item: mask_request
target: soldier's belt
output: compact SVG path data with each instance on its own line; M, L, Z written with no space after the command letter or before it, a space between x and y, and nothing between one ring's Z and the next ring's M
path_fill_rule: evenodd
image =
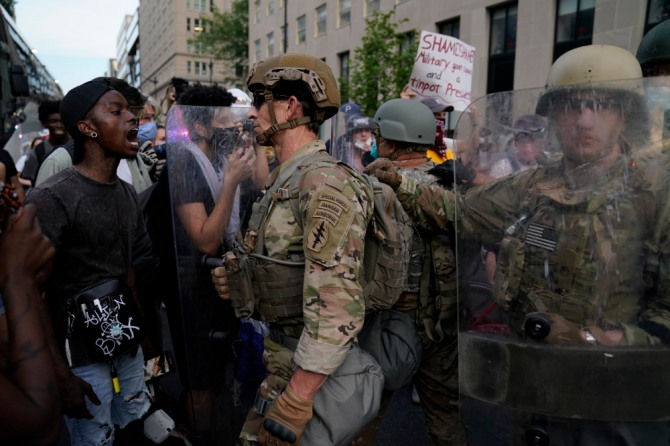
M459 333L459 371L461 395L525 412L560 417L607 421L656 421L670 418L670 374L667 369L670 359L670 349L650 347L637 348L627 347L608 348L601 346L561 346L530 342L481 334Z

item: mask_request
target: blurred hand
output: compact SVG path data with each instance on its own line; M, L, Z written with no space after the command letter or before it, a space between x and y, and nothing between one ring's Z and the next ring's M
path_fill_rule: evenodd
M256 154L254 148L243 149L245 148L236 148L228 157L228 161L225 172L224 181L227 180L231 182L231 184L237 185L243 181L251 177L254 171L256 163Z
M59 378L63 408L63 413L70 418L85 419L92 419L93 417L86 405L85 396L95 405L100 405L101 403L90 384L70 373L69 376Z
M476 175L475 171L458 160L448 160L430 169L427 173L434 175L440 179L440 183L447 187L451 187L456 180L456 184L462 185L469 184L473 180Z
M410 85L406 84L400 93L400 98L405 99L411 99L415 97L417 93L414 91L410 89Z
M398 188L402 180L402 176L398 173L396 168L390 160L386 158L380 158L371 163L364 169L364 173L375 176L383 183L387 184L395 190Z
M215 288L220 298L224 300L230 300L231 298L230 290L228 286L227 276L227 272L225 267L221 266L212 269L210 274Z
M0 239L0 288L4 287L7 277L17 275L27 275L31 277L36 277L40 280L44 280L45 276L41 273L48 269L55 254L55 250L49 240L43 235L36 216L37 209L33 203L20 208L17 212L9 217L6 227Z

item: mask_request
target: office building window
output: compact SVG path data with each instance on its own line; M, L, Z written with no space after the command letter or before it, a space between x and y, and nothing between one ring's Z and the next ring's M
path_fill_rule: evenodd
M399 49L401 53L407 51L416 52L416 40L414 31L409 31L401 36L400 42Z
M437 24L437 29L440 34L446 35L457 38L460 38L460 19L456 18L442 22Z
M255 23L260 23L261 19L261 0L254 0Z
M194 25L193 30L196 32L201 32L205 29L204 28L202 24L201 19L197 18L195 18L194 21Z
M191 31L191 19L187 17L186 20L186 27L187 31Z
M516 44L517 24L517 4L515 3L492 9L489 11L491 19L489 50L489 57L488 80L487 92L490 93L502 91L512 90L514 81L514 65Z
M288 29L287 25L282 25L280 29L281 29L282 43L282 52L285 53L287 52L288 38Z
M365 4L366 8L365 15L368 16L372 15L374 12L379 10L380 8L380 0L366 0Z
M326 29L327 14L326 3L316 8L316 18L315 35L320 36L326 34Z
M296 42L299 44L305 42L306 38L306 17L307 16L303 15L297 18L296 37Z
M649 0L647 7L647 14L645 24L645 33L659 23L664 21L670 18L670 0Z
M275 4L274 0L268 0L267 5L267 15L269 16L274 14L275 10Z
M204 62L202 62L201 65L201 74L206 75L207 73L207 64Z
M349 25L351 21L351 0L339 0L338 5L339 12L338 16L339 22L338 26L341 27Z
M556 25L553 60L555 60L567 51L592 43L593 27L595 12L595 0L558 0L557 5L557 10Z
M339 61L340 65L340 77L348 82L350 75L350 52L346 51L338 54Z
M189 59L189 61L187 61L187 73L190 74L192 73L192 63Z
M272 32L268 34L267 35L267 53L268 57L270 57L274 55L275 48L274 50L275 43L274 34L273 32Z
M261 43L260 39L256 39L254 43L255 57L255 61L259 61L262 59L261 48Z

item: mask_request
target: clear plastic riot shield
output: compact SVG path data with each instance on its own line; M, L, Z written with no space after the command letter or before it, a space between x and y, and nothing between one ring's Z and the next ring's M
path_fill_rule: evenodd
M653 445L670 438L670 406L667 402L670 379L664 368L670 359L670 311L668 221L669 164L658 117L665 113L657 104L670 104L670 97L657 81L626 81L542 90L529 90L490 94L473 103L456 128L457 153L487 184L459 192L456 207L459 242L459 376L461 400L462 436L466 445ZM519 149L533 135L534 151Z
M372 153L376 145L376 141L373 133L374 123L371 118L361 114L347 114L340 112L332 118L331 155L338 160L347 164L351 167L360 172L373 160Z
M250 217L251 205L260 193L255 184L263 184L267 178L267 161L264 148L256 148L252 123L246 118L250 107L201 107L180 105L172 108L167 119L167 167L172 215L176 288L165 300L176 361L183 389L187 424L190 431L204 438L210 438L224 444L233 444L241 426L234 423L245 415L234 416L232 395L234 370L239 364L234 359L239 323L229 303L218 296L211 280L210 269L221 261L223 253L236 247Z

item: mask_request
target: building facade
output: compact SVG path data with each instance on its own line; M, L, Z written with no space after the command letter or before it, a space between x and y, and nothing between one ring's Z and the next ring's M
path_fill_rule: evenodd
M136 88L140 88L140 80L139 17L139 8L137 8L133 15L125 15L121 28L117 37L117 56L115 60L110 61L109 75L124 80Z
M645 32L670 15L670 0L521 0L515 1L485 0L318 0L309 2L294 0L249 0L249 49L250 63L285 52L301 52L319 56L331 66L338 77L348 79L350 64L365 32L365 19L378 10L385 11L394 10L393 20L400 22L399 31L405 33L424 30L454 36L476 48L471 92L473 98L497 91L540 87L544 85L552 62L569 49L588 44L607 44L622 47L634 53Z
M206 54L201 54L196 46L189 43L190 39L203 30L202 17L207 16L214 6L221 12L230 10L231 0L140 0L139 13L139 35L141 44L142 62L140 66L140 89L146 94L150 94L160 102L164 97L172 77L179 77L187 80L191 83L211 84L216 83L222 85L229 66L223 61L218 61Z

